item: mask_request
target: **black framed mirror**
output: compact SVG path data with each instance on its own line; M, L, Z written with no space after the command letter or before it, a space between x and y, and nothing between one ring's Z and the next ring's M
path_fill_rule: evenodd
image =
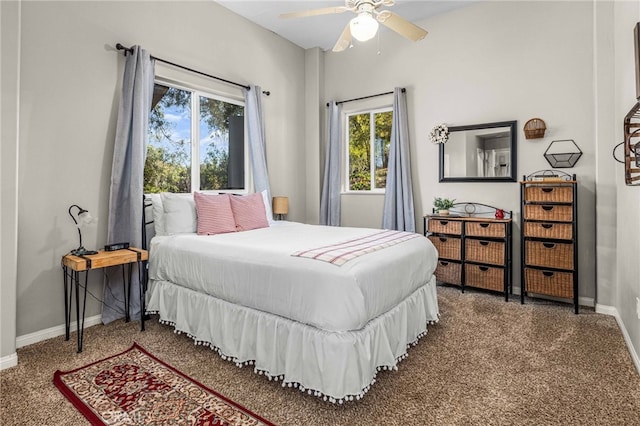
M517 121L504 121L499 122L449 127L449 140L445 143L439 144L439 182L515 182L517 175Z

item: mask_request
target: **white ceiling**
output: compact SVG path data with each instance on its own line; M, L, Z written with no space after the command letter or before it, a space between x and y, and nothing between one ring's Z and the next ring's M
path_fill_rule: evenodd
M303 11L328 7L344 6L344 0L322 1L302 1L291 0L287 1L255 0L216 0L216 2L251 21L277 34L303 48L319 47L325 50L331 50L346 25L355 15L349 12L292 19L282 19L278 16L283 13ZM379 10L389 10L414 23L429 17L459 8L479 0L447 0L443 1L431 0L396 0L396 4L391 7L383 7ZM380 25L381 36L390 30Z

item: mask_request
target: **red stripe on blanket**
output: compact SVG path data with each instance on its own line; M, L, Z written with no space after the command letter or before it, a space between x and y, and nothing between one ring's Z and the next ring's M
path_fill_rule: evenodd
M348 261L363 255L369 253L394 245L413 238L420 237L419 234L400 231L386 230L365 236L348 240L334 244L296 252L292 254L292 256L309 258L323 261L337 265L342 265Z

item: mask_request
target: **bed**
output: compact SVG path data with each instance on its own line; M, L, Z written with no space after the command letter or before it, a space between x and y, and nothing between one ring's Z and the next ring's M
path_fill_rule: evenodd
M238 366L252 366L255 371L283 384L337 403L361 398L369 389L380 369L396 369L397 363L407 355L407 348L426 333L427 325L437 322L439 316L434 274L438 254L430 241L421 235L374 229L318 226L269 219L269 226L243 231L200 236L193 227L197 216L187 195L179 203L164 194L153 198L154 221L166 226L150 240L149 280L146 296L147 313L157 313L161 322L173 325L177 332L186 333L198 344L207 345ZM183 211L177 217L172 217L170 204L182 204Z

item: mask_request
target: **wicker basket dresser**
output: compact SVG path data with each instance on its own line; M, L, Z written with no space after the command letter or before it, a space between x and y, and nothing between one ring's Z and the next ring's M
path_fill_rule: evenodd
M576 177L554 170L547 170L523 178L521 182L521 239L522 243L521 252L522 260L521 277L521 303L524 303L525 296L544 295L565 299L572 299L576 315L578 312L578 260L577 231L577 184Z
M476 203L457 203L450 215L445 216L434 214L424 216L424 233L433 243L439 254L438 263L435 273L437 280L444 283L459 286L463 292L466 287L471 287L503 293L506 301L512 289L512 237L512 225L511 212L505 212L505 218L498 219L494 217L496 208ZM480 205L492 209L491 217L474 216L476 210ZM463 213L455 213L455 207L461 207Z

